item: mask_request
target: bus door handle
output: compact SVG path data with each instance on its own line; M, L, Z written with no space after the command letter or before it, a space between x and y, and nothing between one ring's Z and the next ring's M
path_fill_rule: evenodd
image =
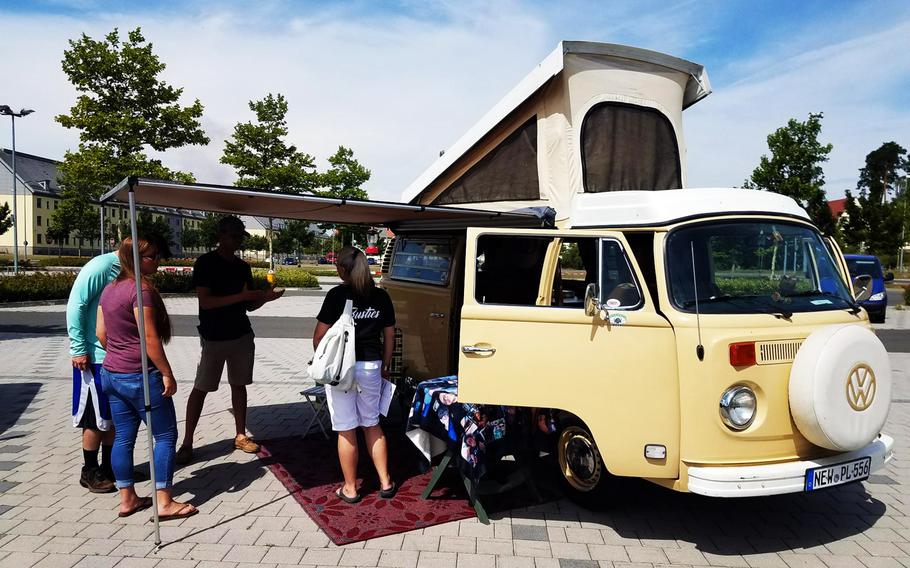
M430 312L429 316L432 318L440 319L445 318L446 314L442 312Z
M463 345L461 348L462 352L467 355L491 355L495 354L496 350L493 346L484 347L473 345Z

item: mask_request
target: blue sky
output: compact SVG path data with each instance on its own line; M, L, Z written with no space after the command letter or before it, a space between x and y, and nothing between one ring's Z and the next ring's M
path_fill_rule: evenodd
M276 91L288 96L291 141L323 162L343 143L374 173L367 187L373 197L396 200L403 189L563 39L621 43L668 53L706 66L715 93L684 113L690 186L739 186L767 151L765 137L792 117L803 119L811 112L824 112L822 139L835 145L825 171L829 196L835 199L854 186L866 154L888 140L910 147L910 2L760 1L523 2L519 1L284 2L194 2L171 0L140 5L84 0L18 2L0 1L0 52L16 56L0 58L0 103L39 111L17 125L17 147L21 151L59 159L77 144L77 134L54 123L53 116L67 111L76 96L59 67L66 41L85 33L98 38L117 26L124 32L139 25L167 67L163 77L183 89L187 102L198 97L206 107L203 124L212 141L209 147L172 150L161 157L168 166L194 172L199 182L232 183L232 171L217 162L234 123L252 119L245 103ZM0 145L9 146L9 121L0 121Z

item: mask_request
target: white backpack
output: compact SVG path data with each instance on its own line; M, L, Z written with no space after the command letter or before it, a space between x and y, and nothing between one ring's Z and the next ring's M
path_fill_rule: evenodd
M354 347L355 335L355 327L352 312L353 304L352 300L347 300L343 312L339 318L324 335L317 348L308 369L309 377L319 385L328 385L345 391L353 389L354 384L355 351Z

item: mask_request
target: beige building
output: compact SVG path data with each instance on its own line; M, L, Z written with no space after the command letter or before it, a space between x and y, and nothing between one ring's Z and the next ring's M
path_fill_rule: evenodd
M72 234L59 243L48 238L47 231L54 213L62 204L61 191L57 183L59 161L17 151L16 156L16 197L18 244L19 258L23 259L33 255L54 255L97 254L101 247L100 239L80 239ZM156 219L164 219L172 229L172 252L177 256L196 255L206 250L200 247L184 250L180 243L184 229L197 229L205 215L201 212L167 208L148 208ZM128 231L129 216L127 207L121 204L112 204L104 206L105 250L110 250L123 235L124 229ZM13 178L12 154L9 149L1 148L0 153L0 204L8 203L12 211ZM0 238L0 254L12 254L14 232L12 226ZM96 206L100 226L100 207Z

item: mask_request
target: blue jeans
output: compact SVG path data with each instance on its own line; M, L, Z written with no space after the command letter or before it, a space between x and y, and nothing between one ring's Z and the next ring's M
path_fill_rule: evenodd
M115 438L111 459L116 487L120 489L133 486L133 452L140 422L145 420L142 373L114 373L102 368L102 388L109 398L115 430ZM167 489L172 486L177 436L176 412L172 398L161 395L164 389L161 372L155 370L149 370L149 379L152 431L154 446L155 485L158 490Z

